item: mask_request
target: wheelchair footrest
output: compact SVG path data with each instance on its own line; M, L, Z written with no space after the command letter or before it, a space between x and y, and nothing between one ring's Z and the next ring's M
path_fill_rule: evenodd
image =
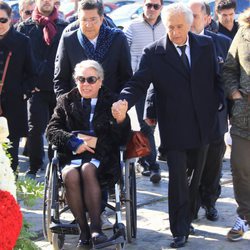
M50 225L50 229L52 233L61 234L67 234L78 235L79 233L79 229L77 225L75 224L70 224L54 223L52 222Z
M93 249L99 249L113 245L125 243L125 238L122 236L118 236L120 237L116 238L113 236L106 241L97 245L95 245L94 244Z

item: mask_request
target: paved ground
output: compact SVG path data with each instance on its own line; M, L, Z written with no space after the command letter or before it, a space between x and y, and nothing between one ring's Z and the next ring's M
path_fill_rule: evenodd
M137 239L131 244L126 244L126 249L133 250L154 250L169 249L172 238L169 228L168 213L168 199L167 195L168 177L167 164L161 163L162 174L163 178L159 185L153 185L147 178L137 174L138 219L138 232ZM233 196L233 192L230 169L229 168L229 152L227 152L226 159L223 166L222 193L217 203L217 207L219 211L220 217L217 222L213 222L206 220L203 209L200 210L198 219L193 224L196 229L196 234L190 237L185 249L208 250L214 249L215 250L246 250L250 249L250 232L245 233L243 241L235 243L230 242L226 240L225 236L235 220L236 216L235 212L236 208L236 204ZM45 241L42 235L42 200L38 200L36 205L31 209L21 207L25 217L33 225L32 230L38 233L38 237L35 241L36 245L45 250L52 249L49 243ZM65 241L64 250L75 249L78 237L67 236ZM20 156L21 164L21 173L27 169L27 158ZM42 180L45 172L40 172L38 180ZM109 230L106 234L112 234ZM113 215L110 220L114 221ZM110 247L108 249L115 249Z

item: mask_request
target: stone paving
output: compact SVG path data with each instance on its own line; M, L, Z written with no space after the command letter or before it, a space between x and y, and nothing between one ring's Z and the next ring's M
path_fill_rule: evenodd
M168 199L167 195L168 177L167 165L161 162L162 178L161 184L155 185L149 182L148 178L137 174L138 220L138 230L137 239L130 244L127 244L125 249L135 250L137 249L154 250L168 249L172 239L169 227L168 214ZM233 195L233 191L230 171L227 160L224 164L223 170L222 187L222 193L217 203L217 207L220 214L219 220L215 222L208 221L205 217L205 213L203 209L200 210L198 219L193 224L196 230L196 234L190 237L185 249L192 249L207 250L212 248L216 250L226 249L233 250L237 249L242 250L250 249L250 233L248 232L244 235L244 239L240 242L234 243L227 241L225 237L229 229L233 224L236 217L235 211L236 205ZM32 230L38 233L38 237L34 242L42 249L52 249L49 243L42 237L42 200L38 200L37 204L32 209L22 208L25 218L33 224ZM64 250L75 249L78 238L77 236L67 236L65 241ZM112 230L108 230L106 234L110 235ZM40 178L42 178L43 172L40 172ZM111 221L114 221L113 216L110 216ZM104 249L116 249L110 247Z
M162 180L159 185L154 185L149 181L148 177L144 177L137 173L137 199L138 227L137 238L130 244L126 244L125 249L132 250L159 250L168 249L172 239L171 233L169 228L168 211L168 198L167 194L168 184L168 173L167 164L161 162L162 176ZM217 207L220 216L218 221L214 222L208 221L205 217L205 213L203 209L200 210L198 218L193 224L196 230L196 235L188 237L190 238L184 249L191 250L250 250L250 232L246 232L242 241L233 243L228 241L225 236L233 224L236 218L236 203L234 199L231 175L229 164L229 151L226 155L226 160L223 164L222 191L221 197L217 200ZM38 237L34 240L36 245L43 250L48 250L52 249L51 245L43 238L42 229L42 200L38 200L36 205L30 209L22 206L22 211L25 218L33 225L31 230L37 233ZM74 250L78 240L78 236L67 236L65 240L64 250ZM21 177L27 168L27 158L20 156L21 166ZM40 171L37 181L43 181L44 171ZM114 222L114 216L110 215L110 220ZM116 249L109 246L106 250ZM112 230L106 231L109 236ZM158 134L156 143L159 145ZM135 126L134 130L139 128Z

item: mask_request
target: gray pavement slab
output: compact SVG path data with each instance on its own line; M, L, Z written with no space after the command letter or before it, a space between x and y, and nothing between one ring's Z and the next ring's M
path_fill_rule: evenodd
M169 228L168 211L168 172L167 165L161 162L162 178L160 184L154 185L150 182L148 177L144 177L137 173L137 197L138 229L137 238L130 244L126 244L125 249L132 250L156 250L171 249L169 245L172 239L171 233ZM190 238L184 249L191 250L250 250L250 231L246 232L242 241L236 242L229 242L225 237L228 231L234 223L237 216L236 211L237 205L234 198L231 174L229 164L229 159L230 151L226 151L226 160L223 164L222 189L222 193L216 204L220 216L218 221L214 222L208 221L205 217L204 209L200 209L198 219L193 224L196 230L196 235L188 237ZM42 231L42 199L39 199L34 207L30 208L25 207L21 203L23 215L32 225L32 231L37 232L38 238L34 239L35 243L40 249L45 250L53 249L50 244L43 238ZM64 247L65 250L75 249L78 240L78 236L66 236ZM20 155L21 169L20 178L28 168L28 158ZM38 173L37 181L43 181L44 171ZM159 138L158 131L156 131L156 145L159 145ZM133 123L133 129L138 130L138 124ZM110 215L110 220L114 222L114 216ZM107 234L110 235L113 231L108 229ZM125 223L125 217L123 212L123 222ZM115 249L111 247L104 249ZM134 112L131 117L135 117Z

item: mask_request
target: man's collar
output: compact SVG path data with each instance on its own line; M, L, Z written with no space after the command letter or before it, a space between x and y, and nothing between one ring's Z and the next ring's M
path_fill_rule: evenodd
M154 26L158 24L161 20L161 15L159 15L155 23L152 25L148 22L143 12L142 15L143 20L151 26L153 27Z

